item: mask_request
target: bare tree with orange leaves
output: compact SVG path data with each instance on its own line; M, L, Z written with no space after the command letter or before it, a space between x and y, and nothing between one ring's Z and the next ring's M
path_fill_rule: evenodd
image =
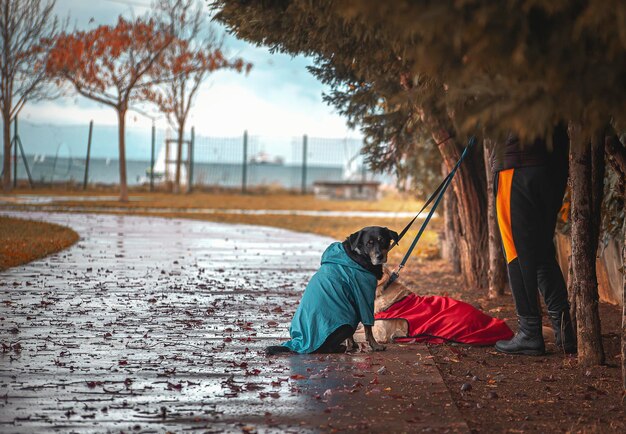
M177 134L177 149L175 179L173 188L176 193L180 192L182 152L186 122L192 105L202 83L213 72L220 69L232 69L238 72L249 72L253 65L240 58L229 59L222 53L222 43L210 26L208 18L201 5L193 0L156 0L156 19L161 21L170 28L175 38L157 61L157 67L153 69L154 73L162 75L161 79L155 76L155 80L160 82L159 86L143 89L145 97L155 103L167 117L168 121Z
M52 47L46 65L46 72L56 80L59 85L69 82L80 95L115 109L118 116L118 133L120 184L120 201L128 201L125 149L125 117L131 103L145 101L146 97L146 90L155 84L155 74L150 73L174 39L169 27L152 19L137 19L131 22L119 16L116 26L102 25L92 30L62 34L49 41Z
M3 175L2 184L5 191L11 190L11 148L10 125L27 102L57 96L48 89L44 66L45 60L49 53L40 43L41 38L52 38L64 25L53 14L54 0L43 2L39 0L0 0L0 111L3 127Z

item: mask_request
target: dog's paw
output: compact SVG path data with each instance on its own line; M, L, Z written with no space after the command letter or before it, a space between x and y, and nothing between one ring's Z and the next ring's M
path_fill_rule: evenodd
M370 345L373 351L377 351L375 352L381 351L385 351L386 347L386 346L376 343L377 344L372 344Z
M347 338L345 342L344 343L346 347L346 353L351 353L356 352L359 350L359 346L355 341L353 338Z
M359 349L358 346L356 347L347 346L346 349L345 353L356 353L358 350Z

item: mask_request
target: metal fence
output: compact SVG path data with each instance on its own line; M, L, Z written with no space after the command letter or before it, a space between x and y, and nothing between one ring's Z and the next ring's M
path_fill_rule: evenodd
M244 192L248 187L265 186L307 191L315 181L328 181L372 179L374 175L366 171L361 154L362 142L356 139L325 139L305 136L293 138L251 136L245 133L240 137L223 138L209 137L198 137L194 144L193 184L229 187L241 187Z
M320 138L305 135L298 137L270 137L251 135L245 132L235 137L213 137L196 135L192 128L189 135L184 139L181 180L184 185L190 182L195 187L220 187L247 190L260 187L305 191L309 191L316 181L392 181L389 176L376 175L367 170L361 153L362 145L361 139L347 138ZM12 168L16 182L29 179L36 184L47 184L69 182L91 184L115 184L119 182L119 163L117 157L117 131L115 126L70 126L44 125L21 122L18 134L13 133L14 145ZM129 128L126 136L127 180L130 185L147 184L153 182L155 186L174 179L177 144L167 130Z

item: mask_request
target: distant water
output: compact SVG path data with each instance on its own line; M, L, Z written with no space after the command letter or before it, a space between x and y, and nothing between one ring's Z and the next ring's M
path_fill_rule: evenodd
M242 161L248 161L263 154L269 156L271 161L279 157L285 164L248 164L247 181L248 186L277 186L290 189L300 189L302 184L302 162L305 157L308 164L305 184L310 188L316 180L333 181L341 180L345 173L351 173L351 179L360 179L364 160L361 154L363 143L360 138L330 138L307 136L306 149L302 137L250 135L244 148L243 135L230 137L219 137L196 135L194 141L194 183L213 186L240 187L242 182ZM87 147L88 125L68 125L36 124L25 121L20 121L19 132L34 179L40 182L83 181ZM89 183L118 184L119 180L117 133L116 126L95 124L93 131ZM128 127L126 133L127 180L130 185L147 182L146 171L149 167L151 136L151 128ZM156 159L164 160L165 145L168 134L166 130L156 128ZM368 173L367 180L377 179L390 184L395 183L392 175L375 175ZM18 164L18 175L20 179L27 179L21 159Z
M41 162L41 156L32 156L27 156L32 177L36 182L83 181L85 169L85 159L80 159L45 157ZM300 188L302 183L302 167L298 165L249 164L247 168L247 186L279 186L284 188L295 189ZM228 187L241 187L243 172L242 164L223 163L204 163L200 162L193 165L194 184ZM88 183L119 184L119 170L118 159L92 158L89 166ZM321 166L311 166L307 168L306 179L306 185L310 188L315 180L336 181L342 179L343 167ZM127 160L126 166L127 172L127 181L129 185L134 185L148 182L147 171L150 166L150 161ZM27 178L21 159L18 164L18 178L23 180Z

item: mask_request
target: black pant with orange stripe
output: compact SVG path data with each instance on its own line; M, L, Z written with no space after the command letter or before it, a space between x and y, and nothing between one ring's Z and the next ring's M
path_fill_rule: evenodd
M567 180L567 169L555 168L547 165L502 170L495 175L496 206L498 223L508 269L509 280L518 315L525 317L541 317L541 311L538 302L537 291L541 292L549 311L562 312L568 305L566 284L556 258L556 253L553 239L557 216L561 207Z

